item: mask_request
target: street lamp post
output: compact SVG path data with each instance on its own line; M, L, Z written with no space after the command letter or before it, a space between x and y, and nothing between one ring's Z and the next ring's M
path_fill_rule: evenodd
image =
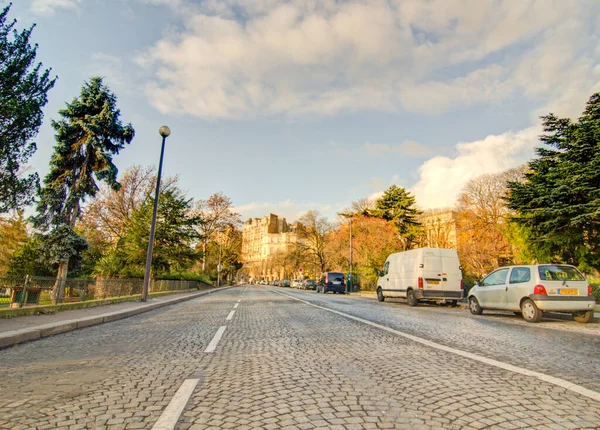
M349 262L349 279L347 288L349 294L352 290L353 278L352 269L353 271L353 256L352 235L352 217L349 218L350 223L349 227L350 233L350 238L349 243L350 247Z
M157 180L154 202L151 226L145 269L144 281L141 299L142 303L148 301L148 294L150 274L151 264L152 260L153 244L154 239L159 195L163 160L166 138L170 135L171 131L169 127L163 126L159 128L159 133L162 137L162 143Z
M220 239L219 242L219 257L217 270L218 274L217 283L217 287L220 287L221 281L222 263L221 258L222 260L222 245Z

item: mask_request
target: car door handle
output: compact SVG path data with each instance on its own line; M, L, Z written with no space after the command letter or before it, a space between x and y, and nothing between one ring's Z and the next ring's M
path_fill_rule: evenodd
M389 278L386 278L387 281L389 281Z

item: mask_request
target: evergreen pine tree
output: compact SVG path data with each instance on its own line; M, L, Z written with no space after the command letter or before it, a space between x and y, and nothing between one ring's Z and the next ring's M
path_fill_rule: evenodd
M18 209L31 202L40 180L36 172L25 176L22 167L36 150L36 144L30 140L37 134L43 118L42 108L47 104L47 92L54 86L56 79L49 79L50 70L42 71L42 63L35 64L37 45L31 46L30 37L34 27L19 32L14 28L17 21L7 22L7 16L12 4L8 4L0 14L0 213L6 213L12 209Z
M39 193L39 201L37 205L37 215L32 218L35 227L46 232L42 240L44 252L50 262L57 262L59 266L57 280L52 293L53 302L60 303L63 299L69 259L85 249L85 241L73 231L74 226L81 213L81 205L86 198L95 196L98 189L97 181L103 181L116 191L121 187L117 179L117 169L112 160L112 156L117 153L134 138L134 130L130 123L124 126L120 120L120 112L116 106L117 98L103 83L102 78L94 77L83 85L80 95L59 112L61 120L52 122L56 143L50 163L50 170Z
M584 112L577 122L559 118L552 114L542 117L545 134L540 137L545 146L537 149L538 158L530 162L525 183L509 182L508 206L518 212L514 219L523 229L527 236L527 241L534 256L549 258L555 262L564 262L577 265L584 269L593 268L600 271L600 94L594 94L590 99Z
M404 245L405 250L411 249L418 236L420 224L417 218L421 212L415 207L416 201L414 196L403 188L393 185L385 191L383 196L376 201L375 208L367 211L369 215L389 221L393 222Z

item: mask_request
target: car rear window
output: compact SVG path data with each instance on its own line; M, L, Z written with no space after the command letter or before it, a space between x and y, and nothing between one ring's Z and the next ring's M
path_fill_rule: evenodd
M539 265L538 269L541 280L554 281L583 281L586 279L577 268L571 266L555 265Z
M327 280L327 282L339 282L343 283L344 281L344 275L343 273L339 273L331 272L332 273L328 273Z

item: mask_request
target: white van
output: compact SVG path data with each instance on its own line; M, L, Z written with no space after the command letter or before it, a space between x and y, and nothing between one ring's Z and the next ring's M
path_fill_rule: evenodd
M407 298L409 306L416 306L420 300L444 301L456 306L458 300L462 298L463 293L462 274L458 256L456 250L437 248L420 248L402 252L391 254L387 259L382 271L379 272L377 291L378 301L382 302L387 298Z

